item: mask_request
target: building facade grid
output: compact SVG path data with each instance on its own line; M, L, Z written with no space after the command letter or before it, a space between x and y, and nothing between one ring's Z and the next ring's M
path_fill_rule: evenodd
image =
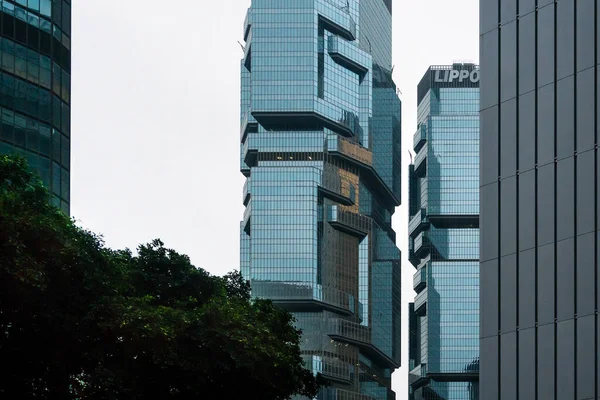
M68 214L70 194L70 140L71 4L70 0L0 0L0 154L18 154L26 158L29 164L52 194L51 202Z
M242 191L245 210L240 229L242 275L251 282L253 296L267 298L292 312L303 332L301 348L307 367L327 378L328 384L319 394L318 399L392 400L391 374L400 362L400 254L390 222L400 198L400 104L391 75L391 4L385 1L333 0L298 0L293 2L253 0L244 24L244 58L241 62L241 126L240 167L247 180Z

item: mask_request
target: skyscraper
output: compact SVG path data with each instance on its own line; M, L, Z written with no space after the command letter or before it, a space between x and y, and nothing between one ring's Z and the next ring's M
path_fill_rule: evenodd
M593 0L501 0L481 0L481 7L481 157L481 398L486 400L541 399L599 399L598 272L598 188L598 96L599 4Z
M391 223L393 213L400 202L400 103L392 77L391 47L392 0L253 0L244 25L244 57L241 63L241 171L247 178L243 191L243 200L246 208L241 225L241 271L250 282L254 296L268 298L294 313L298 325L303 331L302 350L307 366L327 378L330 385L321 391L319 399L392 399L391 374L400 362L400 257Z
M409 324L409 392L411 400L470 400L479 399L478 369L479 365L479 68L473 64L456 64L445 66L431 66L418 85L418 129L414 136L415 159L409 170L409 259L417 271L414 276L413 287L418 294L410 307Z
M52 195L51 202L68 214L70 197L70 105L71 41L71 0L0 0L0 75L0 154L17 153L25 157L31 166L40 176Z

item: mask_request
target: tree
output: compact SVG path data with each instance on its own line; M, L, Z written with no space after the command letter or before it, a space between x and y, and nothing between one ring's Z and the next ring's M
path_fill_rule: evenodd
M9 368L0 381L0 397L26 399L33 398L90 400L163 398L169 399L236 398L286 399L295 394L315 396L319 382L303 365L299 345L300 332L294 327L292 316L268 301L251 298L248 284L236 271L221 278L193 266L188 257L168 248L159 240L140 246L135 256L129 250L115 251L106 247L100 237L78 227L68 217L48 203L49 194L21 159L0 155L0 358Z

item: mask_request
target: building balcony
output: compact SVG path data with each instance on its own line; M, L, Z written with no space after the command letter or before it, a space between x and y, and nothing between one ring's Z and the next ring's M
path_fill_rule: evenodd
M413 251L416 257L422 259L426 257L430 252L430 243L427 230L419 234L414 238L414 242Z
M427 127L425 124L421 124L417 130L413 137L413 145L414 151L418 153L422 148L423 147L427 140Z
M250 29L246 39L246 44L244 47L244 65L250 72L251 68L251 64L252 50L251 52L252 44L252 30Z
M258 124L252 113L250 109L244 113L241 123L240 132L240 139L243 144L249 132L257 132L258 128Z
M409 236L413 236L429 228L429 220L427 216L427 211L425 208L421 208L417 214L412 217L409 223Z
M335 62L356 73L362 78L372 69L372 57L353 43L347 41L341 37L332 35L328 39L328 53Z
M252 24L252 10L250 7L247 11L246 16L244 22L243 32L244 32L243 36L245 41L247 41L248 36L250 32Z
M326 309L348 316L354 315L356 310L355 303L355 297L347 293L334 288L324 287L320 285L314 285L308 282L281 281L271 280L252 280L252 295L258 298L263 298L270 299L278 305L292 312L317 312Z
M250 234L250 223L252 211L252 205L251 198L248 202L244 211L243 217L242 224L244 231L248 234Z
M426 315L427 303L427 297L428 292L427 288L425 288L415 297L414 306L414 311L416 315L422 316Z
M356 40L357 36L357 24L351 16L348 10L329 0L317 0L316 5L317 11L322 23L326 26L329 31L346 39L352 41Z
M319 395L320 395L319 399L330 400L377 400L374 397L353 391L344 390L339 388L328 387L324 387L320 390ZM296 400L305 399L305 397L295 396L291 400Z
M422 260L416 256L414 250L414 238L413 238L409 236L408 241L409 241L408 246L408 253L409 262L417 269L420 262Z
M426 173L426 162L428 151L427 147L425 145L417 154L414 161L414 170L416 175L420 177L424 177Z
M425 264L425 266L418 270L413 276L413 287L416 292L419 293L424 289L426 288L427 282L427 267Z
M256 165L258 152L258 147L256 141L250 135L244 142L242 146L242 160L248 167L252 167Z
M338 153L347 158L372 168L373 156L372 151L359 145L359 144L334 133L332 133L327 135L327 150L331 153Z
M306 367L314 373L320 373L327 378L336 381L347 384L350 384L352 380L352 375L353 369L351 365L345 362L332 358L312 355L306 362Z
M348 340L352 342L358 342L367 344L371 344L371 332L369 328L360 324L346 320L337 318L328 320L328 335L341 341Z
M365 237L371 230L371 219L367 216L343 210L342 206L333 205L328 207L327 208L327 222L336 229L360 238Z
M252 178L248 177L245 182L243 188L243 203L246 207L247 206L250 200L251 196L251 188L252 182L251 184Z
M427 365L423 363L415 366L413 362L409 367L409 385L415 388L421 387L426 382L427 374ZM415 360L410 360L413 361Z

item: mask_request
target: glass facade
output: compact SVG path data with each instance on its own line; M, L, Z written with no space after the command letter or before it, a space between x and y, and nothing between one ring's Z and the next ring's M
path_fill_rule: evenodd
M307 367L324 376L329 383L319 394L318 399L389 400L395 397L391 389L391 374L400 364L400 257L391 223L395 209L400 203L401 106L391 74L391 2L384 0L297 0L293 2L265 0L253 0L244 23L244 57L241 63L241 171L247 178L242 192L245 210L240 227L242 275L250 281L254 296L270 299L293 313L303 333L302 350Z
M40 176L45 186L51 191L53 204L68 214L70 194L70 121L71 27L71 0L0 0L0 154L16 153L25 157L31 166Z
M410 308L409 367L410 400L478 400L479 341L479 68L472 64L457 64L449 66L431 66L419 85L418 128L414 136L415 159L409 169L409 259L417 270L413 280L413 287L418 294Z

